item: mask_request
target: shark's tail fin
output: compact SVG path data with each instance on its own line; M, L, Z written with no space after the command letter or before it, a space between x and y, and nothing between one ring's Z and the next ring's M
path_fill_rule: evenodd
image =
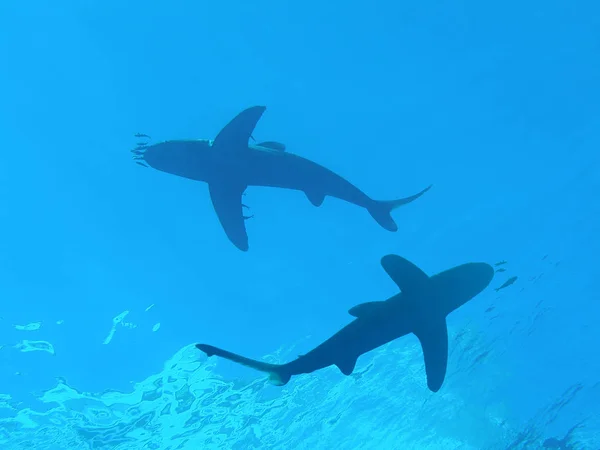
M373 218L384 228L389 231L397 231L398 227L391 215L391 211L399 207L409 203L417 199L430 189L432 184L420 192L412 196L404 198L388 201L375 201L373 206L368 209Z
M209 357L215 355L260 371L268 373L270 382L278 386L282 386L288 383L292 375L285 370L286 365L271 364L258 361L241 356L216 347L204 344L197 344L195 347L202 351Z

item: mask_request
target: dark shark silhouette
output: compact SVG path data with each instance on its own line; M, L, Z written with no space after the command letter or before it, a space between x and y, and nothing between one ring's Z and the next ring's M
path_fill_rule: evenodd
M393 209L411 202L427 191L431 186L410 197L389 201L376 201L340 176L316 163L296 155L286 152L283 144L270 141L249 146L249 140L257 123L267 107L254 106L241 112L222 129L214 140L172 140L133 149L134 159L141 165L146 164L155 169L182 177L207 183L214 209L225 232L231 242L243 251L248 251L248 238L244 221L250 217L244 215L241 197L248 186L262 186L283 188L303 191L313 205L320 206L326 196L332 196L365 208L382 227L390 231L397 231L397 226L390 214Z
M486 263L469 263L458 266L430 277L412 263L397 255L387 255L380 260L384 269L402 291L387 300L364 303L351 308L349 312L355 319L331 337L309 352L286 364L271 364L250 359L210 345L196 344L197 348L210 356L215 355L258 370L269 373L271 382L277 385L285 385L293 375L309 373L335 364L344 375L351 375L359 356L407 334L414 333L420 341L423 350L428 388L435 393L440 389L445 378L448 355L448 339L446 316L484 290L494 277L494 269Z

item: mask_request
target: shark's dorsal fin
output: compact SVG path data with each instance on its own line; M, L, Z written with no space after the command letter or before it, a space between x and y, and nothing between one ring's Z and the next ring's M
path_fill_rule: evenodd
M381 265L390 277L397 285L403 293L409 294L418 290L424 286L429 281L429 277L418 267L409 261L397 255L390 254L385 256L381 259Z
M248 142L255 128L257 123L266 109L264 106L253 106L241 112L226 125L218 134L214 140L213 147L220 151L235 152L248 148Z
M373 315L378 313L381 309L385 307L385 301L374 301L372 302L368 302L357 305L353 307L348 311L350 315L358 318Z
M286 146L283 144L278 142L272 141L264 141L266 142L261 142L255 145L273 150L284 152L286 150Z

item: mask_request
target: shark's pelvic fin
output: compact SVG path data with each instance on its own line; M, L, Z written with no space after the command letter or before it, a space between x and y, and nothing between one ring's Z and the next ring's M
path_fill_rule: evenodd
M218 356L260 371L268 373L270 382L278 386L282 386L288 383L291 377L291 375L284 369L285 365L271 364L258 361L212 346L204 344L196 344L196 348L204 352L208 357L213 356Z
M284 152L286 150L286 146L283 144L278 142L272 141L264 141L266 142L261 142L255 145L273 150Z
M352 374L353 371L355 367L357 360L357 358L353 357L346 357L346 358L342 360L335 363L335 364L343 374L347 376Z
M431 391L436 392L440 389L444 381L447 368L448 356L448 337L447 326L445 317L441 316L434 319L430 319L424 326L418 326L414 332L421 344L424 358L428 386Z
M386 230L394 232L398 230L398 226L397 225L391 216L391 211L399 207L412 202L417 199L430 189L432 184L420 192L412 196L400 199L388 201L374 201L373 205L368 210L372 217Z
M423 290L429 280L429 276L413 263L397 255L390 254L385 256L381 260L381 264L385 271L396 284L402 292L408 295Z
M353 307L348 311L350 315L358 318L363 317L374 315L383 310L385 310L387 305L385 301L374 301L360 304Z
M249 140L259 120L266 109L264 106L253 106L241 112L226 125L219 133L214 140L213 147L222 151L235 152L247 149Z
M312 205L317 207L321 206L325 198L325 194L324 196L322 192L307 190L305 193L308 199Z

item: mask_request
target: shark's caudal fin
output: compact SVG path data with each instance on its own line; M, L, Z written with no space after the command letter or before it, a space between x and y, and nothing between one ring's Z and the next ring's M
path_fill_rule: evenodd
M368 209L373 218L384 228L389 231L397 231L397 225L391 216L391 211L399 207L412 202L421 196L433 186L431 185L420 192L412 196L404 198L388 201L376 201L372 207Z
M270 382L278 386L282 386L288 383L291 377L291 376L285 369L285 365L271 364L258 361L241 356L216 347L204 344L198 344L195 346L209 357L215 355L260 371L268 373Z

